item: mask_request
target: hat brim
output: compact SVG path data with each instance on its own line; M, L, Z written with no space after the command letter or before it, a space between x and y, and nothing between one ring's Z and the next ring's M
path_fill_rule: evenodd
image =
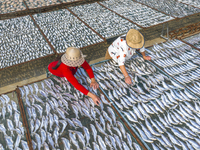
M129 38L131 35L132 34L134 33L128 31L126 36L126 42L129 47L134 48L136 49L141 48L144 46L145 40L144 42L144 37L139 31L139 33L142 38L140 43L133 43L128 39L127 38ZM130 34L130 35L129 36L129 34Z
M63 54L61 58L61 62L68 66L73 67L77 67L83 64L85 60L83 55L81 53L81 58L77 60L74 61L67 59L66 54L67 53Z

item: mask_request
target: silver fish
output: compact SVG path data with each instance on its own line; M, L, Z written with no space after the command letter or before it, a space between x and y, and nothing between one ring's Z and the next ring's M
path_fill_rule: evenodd
M29 150L29 149L28 145L26 141L21 140L21 143L23 150L27 149L25 150Z
M42 129L40 129L41 141L42 146L45 142L46 140L46 132Z
M143 140L148 143L153 143L153 141L149 139L146 135L143 130L142 130L134 124L133 127L136 128Z
M112 149L112 146L108 138L105 136L104 139L106 145L111 149Z
M63 137L61 139L64 146L64 149L66 150L70 150L70 144L69 140Z
M61 136L64 131L67 125L67 122L64 120L59 120L60 123L62 123L62 130L61 130L60 134Z
M124 138L126 138L126 133L125 129L123 125L120 121L118 121L116 122Z
M37 144L38 150L40 150L42 145L41 144L41 140L40 136L36 133L34 133Z
M58 127L59 127L59 119L57 115L56 114L52 115L55 117L53 117L55 122Z
M95 142L92 142L93 146L93 150L100 150L99 144L98 146Z
M104 110L103 112L103 116L112 126L112 120Z
M59 133L59 127L57 125L54 130L53 135L55 143L55 147L56 147L60 146L58 144L58 140L59 136L58 138L59 134L58 131Z
M193 147L196 149L200 149L199 143L198 145L194 140L189 139L187 140L192 146Z
M18 127L20 115L19 113L15 112L14 116L14 120L16 125L16 127Z
M47 143L45 141L43 145L44 146L44 150L50 150L50 149Z
M150 140L156 140L156 138L151 134L153 133L149 132L149 130L140 122L139 121L141 128L142 126L142 129L146 135Z
M5 129L4 124L0 124L0 132L3 132L4 136L7 136L6 131L6 127Z
M32 116L35 121L37 116L35 109L36 108L32 106L31 108L32 112Z
M75 118L71 118L71 119L75 125L80 127L81 128L84 126L82 124L80 120L79 122L79 120Z
M13 141L11 137L10 136L6 136L4 137L6 141L6 143L8 148L12 150L14 145L13 146Z
M83 115L89 118L91 119L89 120L93 120L93 119L90 114L88 110L82 107L82 109Z
M6 111L6 107L3 106L2 108L2 112L3 120L5 120Z
M49 130L52 131L52 127L55 120L54 119L52 114L50 112L49 117Z
M126 143L127 142L122 141L122 145L125 150L130 150Z
M90 124L90 127L92 131L95 143L96 142L98 141L96 141L97 133L95 126L92 124Z
M7 108L9 113L10 113L10 118L12 115L12 106L9 104L7 104Z
M13 132L14 128L13 124L11 120L7 119L7 125L10 132L11 130L11 134L13 137Z
M117 146L121 149L122 149L122 144L119 138L115 133L114 136Z
M146 117L145 119L145 123L147 127L152 134L156 136L161 136L159 135L161 134L156 131L154 129L148 121Z
M86 142L86 146L90 146L89 139L90 141L90 135L89 130L85 127L83 126L84 135L85 135L87 143Z
M129 121L134 122L138 122L137 119L134 118L130 113L129 111L129 113L124 111L123 114L125 114L126 118L127 117ZM135 115L134 112L133 114ZM137 118L137 117L136 116L136 118Z
M107 135L107 134L103 129L100 124L96 121L95 120L95 124L99 132L105 135L106 137Z
M171 134L168 132L166 132L169 138L172 142L173 143L179 146L181 146L181 145L177 139Z
M66 118L66 120L69 124L71 126L75 128L76 129L77 128L74 124L70 119Z
M36 119L35 124L35 130L33 131L34 133L39 129L40 125L41 124L39 119Z
M143 116L142 115L136 106L133 105L132 109L133 109L138 118L141 118L139 119L144 120Z
M55 150L54 143L50 133L48 131L47 133L47 139L49 144L53 150Z
M115 150L117 150L116 146L116 142L114 138L115 137L113 137L110 135L108 135L109 139L110 139L111 143L113 146Z
M21 135L18 135L15 143L15 149L19 146L21 139Z

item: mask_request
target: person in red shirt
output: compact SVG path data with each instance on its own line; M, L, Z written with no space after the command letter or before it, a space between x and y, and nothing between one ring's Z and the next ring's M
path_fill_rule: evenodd
M68 47L70 48L67 48L66 53L62 55L60 59L56 61L51 62L48 66L48 69L53 75L61 77L66 77L66 78L76 89L80 91L84 94L88 96L93 99L94 102L97 106L100 102L100 98L94 94L88 91L85 87L80 84L74 76L78 68L78 66L82 66L85 69L89 76L91 80L90 87L96 89L100 86L99 85L95 80L94 76L93 71L88 63L85 61L84 56L79 48L72 47Z

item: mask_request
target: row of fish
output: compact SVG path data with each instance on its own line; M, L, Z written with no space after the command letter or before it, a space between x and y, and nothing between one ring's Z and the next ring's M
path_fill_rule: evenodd
M24 16L26 17L22 17L5 20L1 20L0 33L0 63L0 69L3 68L14 65L31 60L51 54L53 54L53 52L48 44L45 40L42 35L36 27L30 16Z
M141 149L140 146L133 141L133 137L126 131L122 123L118 121L117 117L112 109L109 105L112 105L107 102L104 96L100 93L101 102L99 107L95 105L92 99L86 97L78 91L72 86L64 78L58 79L57 76L40 82L40 84L36 83L32 85L23 86L23 88L20 88L22 98L26 104L26 108L29 120L28 121L30 128L32 139L33 149L41 149L42 147L45 149L56 149L54 148L65 149L99 149ZM86 74L82 69L78 69L76 76L79 80L81 79L83 85L88 89L90 89L89 85L87 80L84 80L83 74L86 75ZM62 144L58 144L58 140L62 142ZM96 92L98 95L97 91L92 90L91 92ZM88 131L92 131L91 133Z
M198 0L178 0L178 2L182 2L193 6L195 7L199 7L200 9L200 1Z
M135 0L138 2L142 3L158 10L166 13L167 14L168 14L174 17L180 18L200 12L200 9L197 8L192 6L188 6L187 4L184 4L174 0L167 0L169 1L161 0Z
M163 68L165 72L172 76L182 84L186 83L190 83L195 80L199 80L200 77L199 72L200 74L199 65L199 59L200 53L199 51L194 49L190 46L178 40L172 40L174 41L169 41L165 43L162 43L162 46L157 44L153 46L152 51L148 50L147 51L152 57L154 62L159 66Z
M119 14L144 27L148 27L174 19L173 17L169 16L166 15L151 8L133 1L129 0L119 1L121 0L110 0L101 2L100 3L112 10Z
M18 150L22 149L25 150L29 149L25 135L25 130L21 121L20 111L18 105L15 101L10 99L10 97L6 94L2 94L0 97L0 111L1 109L0 118L1 118L0 125L0 139L1 137L0 148L2 150L7 149L11 150L15 149ZM15 93L15 97L16 99L16 95Z
M85 22L92 28L101 35L106 38L107 38L119 35L124 33L125 34L128 30L132 28L136 29L140 29L138 26L119 16L113 12L105 8L99 4L97 3L91 3L93 4L88 4L71 7L68 8L71 10L80 18Z
M199 149L200 144L198 136L188 134L199 130L199 117L200 106L199 102L196 102L197 98L186 89L182 86L178 84L161 74L156 71L152 72L146 75L138 73L141 71L134 71L139 67L143 65L140 57L138 62L137 57L126 63L129 68L134 64L134 69L132 70L136 75L134 76L137 78L132 78L135 82L135 86L134 84L130 86L121 83L122 78L120 79L119 73L120 72L116 73L117 67L110 67L113 66L110 62L106 63L100 67L93 67L95 74L96 78L98 78L100 85L105 92L108 93L109 98L112 100L122 113L138 132L139 134L145 142L149 143L149 146L154 149L180 149L181 147L184 149ZM115 80L115 78L108 78L107 76L108 74L112 76L111 74L118 76L118 80ZM152 85L151 84L150 80L152 77L159 82ZM130 76L131 72L132 71L127 68ZM111 68L113 69L108 69L107 67ZM113 86L107 86L108 84ZM118 86L114 86L115 83ZM158 76L160 78L158 81ZM184 126L184 129L181 128ZM104 68L104 72L102 68ZM104 74L104 78L102 78Z
M79 48L83 47L104 41L94 32L82 22L73 15L66 9L61 9L63 10L49 12L40 14L37 14L33 15L33 16L36 21L36 22L40 27L55 49L58 53L62 53L65 52L66 48L69 47L79 47Z
M200 48L200 34L195 34L197 35L194 35L184 39L183 40L195 46L195 47Z
M26 6L24 4L22 0L3 0L5 1L1 1L0 10L0 14L4 14L13 12L17 11L21 11L26 9Z

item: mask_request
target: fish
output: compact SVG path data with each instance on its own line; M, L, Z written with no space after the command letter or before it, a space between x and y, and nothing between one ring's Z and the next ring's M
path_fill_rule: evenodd
M116 146L116 142L114 137L110 135L108 135L109 140L110 138L111 143L115 150L117 150Z
M46 132L42 129L40 129L41 141L41 145L43 145L45 143L46 139Z
M55 142L55 147L56 147L60 146L58 144L59 132L59 128L60 127L56 126L53 133L53 137Z
M26 150L30 149L29 148L27 142L23 140L21 140L21 143L23 150L27 149Z
M153 143L153 140L150 140L146 135L143 130L142 130L134 124L131 125L135 128L136 128L143 140L148 143Z
M61 130L60 134L61 136L64 131L67 125L67 122L64 120L59 120L60 123L62 123L62 130Z
M92 124L90 124L90 127L92 131L94 141L97 142L96 137L97 139L97 132L95 126Z
M9 119L7 119L7 124L8 128L11 133L11 136L15 136L13 134L14 127L12 121Z
M64 146L64 149L66 150L70 150L70 144L69 140L63 137L62 136L61 140Z
M93 150L100 150L99 144L98 146L95 142L92 142L93 146Z
M107 134L101 126L97 121L95 121L95 125L98 130L98 131L106 136L107 136Z
M53 150L56 150L54 146L54 143L50 133L48 131L47 134L47 139L49 144Z
M5 128L4 124L0 124L0 132L3 132L4 136L7 136L6 132L6 128Z
M83 126L80 120L79 120L75 118L71 118L71 119L75 125L81 128L83 127Z
M20 115L19 113L15 111L14 116L14 122L15 120L16 127L18 127Z
M35 132L39 129L40 125L41 124L39 119L36 119L34 128L36 129L32 132L35 133L37 133Z
M84 135L86 138L86 143L87 141L86 146L90 146L89 139L90 141L90 134L88 128L87 128L83 126Z
M102 113L104 118L112 125L112 120L104 110Z
M145 119L145 122L146 126L151 133L156 136L161 136L159 135L161 134L156 131L154 129L148 121L146 117Z
M39 135L40 134L34 133L37 144L38 150L40 150L42 146L41 141L41 139Z
M6 111L6 107L4 105L2 108L2 112L3 120L5 120Z

